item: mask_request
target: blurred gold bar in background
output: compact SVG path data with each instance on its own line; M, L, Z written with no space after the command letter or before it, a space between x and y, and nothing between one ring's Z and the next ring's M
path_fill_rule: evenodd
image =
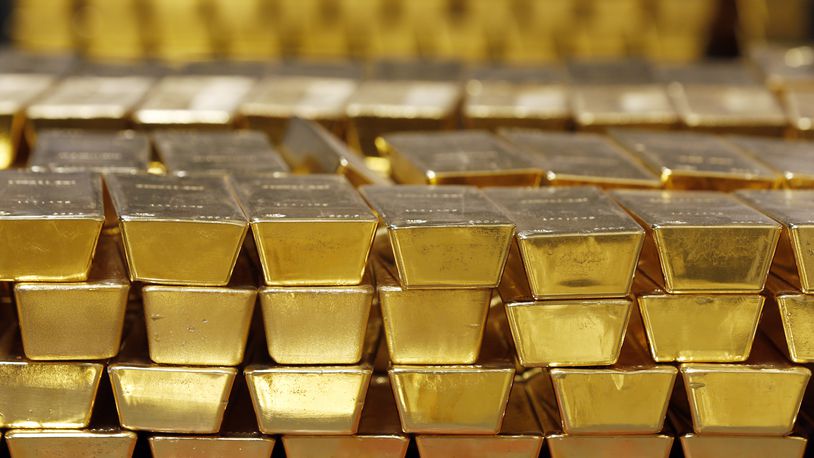
M213 19L212 32L216 52L224 54L233 59L259 60L278 56L281 52L278 34L279 18L275 14L275 9L279 7L277 2L266 0L210 0Z
M800 293L798 289L774 275L769 275L766 287L768 302L761 326L763 331L788 359L796 363L814 363L814 326L812 328L814 307L814 295Z
M76 4L74 0L26 0L23 2L15 3L11 23L11 33L15 43L25 50L35 52L69 52L77 45L73 21Z
M146 15L146 29L150 31L146 36L147 46L151 54L161 59L172 61L187 61L212 57L214 53L214 43L211 29L212 19L206 0L141 0Z
M792 188L814 188L814 148L814 142L804 141L796 141L770 138L732 135L725 139L734 144L752 157L765 163L782 174L784 181L783 187Z
M25 112L28 105L51 86L55 80L55 75L17 74L4 72L0 77L0 98L3 102L0 106L0 169L8 168L13 164L23 143L24 126L26 117Z
M114 59L121 60L140 59L147 55L146 48L147 34L142 0L84 0L79 17L76 20L78 27L77 33L82 42L83 51L90 57L96 59Z
M6 432L6 441L11 455L15 457L58 456L66 456L71 455L89 458L130 458L134 450L137 438L136 433L129 431L104 429L66 430L53 429L37 430L16 429Z

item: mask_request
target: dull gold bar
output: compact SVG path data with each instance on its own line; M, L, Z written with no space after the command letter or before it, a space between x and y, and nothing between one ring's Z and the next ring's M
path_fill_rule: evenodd
M35 171L46 171L64 173L81 172L122 173L131 174L148 172L151 152L149 138L144 134L132 131L109 132L61 129L49 129L38 132L36 146L29 157L28 166Z
M791 89L799 89L814 88L814 77L812 77L812 55L814 51L810 46L799 46L789 47L781 45L767 43L751 46L748 52L750 59L760 68L763 80L768 88L776 93L782 93Z
M776 275L770 275L767 281L766 287L768 302L761 326L762 330L784 354L791 361L797 363L814 363L814 337L812 337L812 312L814 312L814 295L802 293L796 288Z
M537 186L540 181L540 172L533 162L511 145L486 131L478 130L467 130L451 132L414 132L388 133L376 139L376 144L380 155L389 159L391 166L391 173L397 182L405 184L428 184L432 185L451 184L472 185L485 187L492 186Z
M604 188L658 188L663 185L656 175L641 164L631 155L606 137L591 133L567 133L549 132L527 129L499 129L498 133L527 154L543 171L543 182L553 186L574 185L595 185Z
M118 217L131 280L174 285L224 286L228 283L248 228L248 222L226 177L218 176L176 177L178 176L138 175L107 175L106 182Z
M733 135L725 138L753 157L765 163L782 175L784 180L783 187L792 188L814 188L814 143L806 141L798 141L750 136L740 136Z
M620 190L613 192L613 196L647 229L647 236L641 257L640 266L647 274L669 293L759 293L762 289L782 230L779 224L728 194L702 191L654 191Z
M366 186L361 188L361 192L378 214L383 223L387 228L398 273L399 283L404 288L491 288L498 285L515 227L484 194L475 187L465 186L438 186L400 185L396 186Z
M651 84L636 85L580 85L572 88L572 100L575 120L578 130L599 131L614 127L641 127L666 129L673 128L679 121L678 115L674 110L667 93L661 85Z
M807 88L805 89L792 89L787 91L783 96L783 100L786 111L791 124L791 136L811 139L814 135L814 104L814 90Z

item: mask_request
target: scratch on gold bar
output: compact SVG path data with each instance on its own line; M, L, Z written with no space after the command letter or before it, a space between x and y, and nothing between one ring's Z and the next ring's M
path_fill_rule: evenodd
M63 173L82 172L135 173L148 171L151 151L149 140L145 134L131 131L111 132L76 130L49 129L38 132L36 145L29 158L29 167L35 171L47 171Z
M763 162L781 174L784 179L784 187L793 188L814 188L814 143L807 141L793 141L781 139L733 135L726 137L726 139L754 158Z
M388 230L401 286L405 288L422 287L490 288L497 286L504 266L514 229L514 225L477 188L465 186L439 186L401 185L397 186L366 186L360 189L363 195L376 211Z
M540 171L526 156L518 151L511 145L486 131L476 130L463 130L465 131L435 132L428 131L420 132L388 133L376 139L376 144L380 154L390 160L392 174L397 182L408 184L466 184L480 186L537 186L540 181Z
M228 283L249 224L226 178L213 176L186 177L146 175L107 175L106 182L119 219L131 280L167 284L222 286Z
M29 103L42 93L56 80L55 76L39 74L13 74L8 73L0 75L0 131L0 170L10 167L16 158L18 150L23 139L23 132L25 121L25 110Z
M61 174L53 173L36 173L16 170L0 172L0 227L4 235L0 241L0 279L22 281L85 281L90 270L92 257L104 219L100 177L84 173Z
M258 247L266 284L278 286L317 286L358 285L362 280L378 220L375 215L343 177L328 175L246 178L239 185L241 200L250 220L254 239Z
M606 188L661 188L661 181L655 174L642 165L628 153L606 137L590 133L567 133L547 132L528 129L499 129L498 133L526 153L543 171L543 181L554 186L590 184Z
M128 458L132 456L137 438L136 433L129 431L100 429L80 430L61 430L57 429L31 430L17 429L6 432L6 440L11 454L16 457L53 456L81 456L89 458Z
M764 314L761 329L790 360L797 363L809 363L814 362L814 320L814 295L800 293L798 289L775 275L770 275L767 281L766 287L768 299L768 305Z
M640 261L640 267L654 280L669 293L710 293L723 292L756 293L762 290L781 231L779 224L727 194L701 191L650 191L620 190L612 194L647 230L647 237Z
M574 117L579 130L603 130L610 127L647 127L670 128L676 125L679 120L678 115L675 111L664 88L660 85L651 84L633 85L608 85L577 85L572 90L572 100Z
M221 175L231 173L248 173L285 172L289 171L288 166L268 140L265 135L257 131L219 131L165 130L153 133L152 137L158 155L165 166L167 173L181 176L203 174Z
M513 188L484 190L484 194L498 206L517 227L515 237L517 249L509 253L520 256L534 298L625 297L629 292L645 233L643 229L611 199L599 189L592 187L555 187L551 188ZM517 263L509 260L510 266Z

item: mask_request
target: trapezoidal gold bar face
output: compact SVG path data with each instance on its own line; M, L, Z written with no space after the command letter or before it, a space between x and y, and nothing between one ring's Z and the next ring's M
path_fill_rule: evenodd
M613 193L614 197L647 229L648 235L642 253L640 266L669 293L759 293L763 288L781 231L780 224L742 203L737 199L724 193L697 191L648 191L620 190Z
M643 130L629 130L615 129L610 132L612 137L640 159L645 165L658 174L665 187L672 189L732 191L739 189L766 189L778 187L782 181L782 176L763 163L747 155L720 137L710 134L695 132L655 132Z
M732 143L753 157L765 163L780 173L784 179L784 187L795 189L802 188L814 188L814 142L799 140L791 140L751 136L738 136L734 135L726 137L726 140Z
M149 168L151 149L148 137L144 134L131 131L109 132L77 130L47 129L38 132L36 145L29 158L29 167L35 171L46 171L63 173L82 172L117 173L135 173L146 172Z
M218 458L223 457L246 458L270 458L276 440L271 437L242 437L238 436L232 437L208 436L154 436L149 438L150 450L154 458L176 458L193 456L201 458Z
M219 127L228 128L234 124L238 106L254 85L254 80L248 77L236 76L181 75L165 77L157 83L133 114L134 122L144 128L181 127Z
M533 298L540 299L591 297L623 297L629 293L645 234L644 230L608 196L596 187L548 187L535 189L525 188L488 189L483 191L516 226L515 238L518 249L510 251L510 256L520 255Z
M807 442L806 438L797 436L763 436L753 437L741 435L722 435L716 434L705 435L687 434L679 438L684 456L688 458L715 458L723 456L737 456L743 458L761 458L769 456L780 458L799 458L804 456Z
M108 429L70 430L47 429L41 430L31 430L15 429L7 432L5 436L10 454L15 457L24 458L43 456L59 457L80 456L91 458L131 458L136 444L137 436L134 432Z
M669 92L684 125L694 130L705 130L717 132L764 134L769 135L781 135L788 123L786 115L772 92L760 85L691 84L674 84L669 86Z
M119 239L102 236L99 241L91 270L87 280L81 283L45 282L22 282L14 284L14 290L23 347L26 357L33 360L88 360L112 358L119 351L127 301L130 286L125 266L119 250Z
M465 184L479 186L537 186L540 181L540 171L528 158L506 142L486 131L476 130L463 130L446 132L416 132L388 133L377 139L376 143L380 154L390 159L392 175L397 182L407 184Z
M402 185L398 186L366 186L360 189L363 195L375 210L387 228L394 258L397 266L400 285L405 288L494 288L499 282L514 232L514 224L490 201L477 188L466 186L437 186Z
M497 132L533 159L544 172L543 181L551 185L594 185L604 188L661 188L661 182L657 176L642 165L631 155L606 137L591 133L571 133L549 132L527 129L501 129Z
M156 150L168 173L181 176L203 174L220 175L232 173L238 174L288 172L289 168L263 133L256 131L211 131L189 130L166 130L156 132L152 135Z
M779 222L783 227L777 250L772 267L772 271L787 280L804 293L814 293L814 191L800 190L779 190L775 191L738 191L737 196L747 203L763 213Z
M107 175L106 182L118 217L131 280L163 284L175 284L205 286L223 286L228 283L248 227L248 222L227 179L221 176L206 176L186 177L145 175Z
M605 84L601 85L578 85L572 89L572 104L574 117L579 130L603 130L610 127L649 127L670 128L676 125L679 120L678 115L674 109L664 88L660 85L651 84L629 85Z
M0 239L0 279L11 281L83 281L87 279L91 266L92 258L104 219L101 183L100 177L85 173L60 174L52 173L36 173L16 170L0 172L0 229L3 235Z
M242 203L248 214L255 242L258 248L266 284L276 286L316 286L357 285L362 282L368 256L378 222L376 216L344 178L330 175L286 176L242 180L238 187Z
M792 361L796 363L810 363L814 362L814 306L814 295L804 294L789 283L774 275L770 275L767 281L766 287L768 299L767 309L764 313L762 328L764 332L783 353Z
M17 153L23 138L23 133L25 121L25 109L36 97L44 93L56 80L55 76L42 74L7 74L0 75L0 98L3 102L0 106L0 169L5 169L11 166L17 157Z

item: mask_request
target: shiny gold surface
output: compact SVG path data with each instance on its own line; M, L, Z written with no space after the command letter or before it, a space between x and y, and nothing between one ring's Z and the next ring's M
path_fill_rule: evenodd
M778 348L792 361L798 363L809 363L814 362L814 321L814 295L800 293L798 289L775 275L769 275L766 286L768 300L767 309L764 313L762 328L764 333L772 339L774 345Z
M36 148L30 154L28 164L31 169L37 171L48 171L65 173L90 171L94 172L129 173L147 172L151 154L149 138L145 134L132 131L109 132L88 130L50 129L37 132Z
M57 458L69 458L79 456L90 458L130 458L133 453L137 438L136 434L132 432L113 429L87 430L25 430L19 429L7 431L5 436L11 456L18 458L50 457Z
M0 122L0 170L10 167L15 160L18 150L23 139L23 129L25 121L25 109L28 104L41 94L55 81L55 77L51 75L19 74L6 73L0 76Z
M344 178L330 175L261 177L241 181L238 186L242 205L246 209L260 256L266 284L275 286L358 285L362 280L375 230L378 223L376 216Z
M765 163L782 174L784 181L784 187L793 188L814 188L814 143L807 141L796 141L772 138L733 135L726 138L745 152L755 158Z
M362 194L376 211L388 231L389 236L401 286L408 289L412 287L431 288L455 287L460 288L485 288L494 287L498 284L504 265L515 226L476 188L465 186L447 186L439 187L412 185L394 186L366 186L361 189Z
M188 457L209 458L231 457L238 458L270 458L276 439L268 437L230 437L208 436L154 436L149 438L150 449L154 458L184 458Z
M26 357L35 360L87 360L111 358L119 352L128 294L130 286L124 264L119 251L119 239L102 235L99 241L87 281L80 283L23 282L15 284L14 289L23 347Z
M646 227L648 234L642 253L640 266L669 293L736 292L740 293L759 292L764 284L780 233L780 225L727 194L696 191L648 191L622 190L613 192L614 197Z
M653 84L631 85L620 84L608 85L586 85L575 86L572 90L573 113L578 129L585 130L602 130L609 127L655 127L668 128L678 123L679 118L670 101L667 93L662 86Z
M783 101L795 135L800 137L811 138L814 127L814 112L811 107L814 107L814 91L808 90L789 90L784 93Z
M788 122L785 114L774 95L767 89L759 85L750 86L703 84L675 84L670 86L669 93L683 124L694 130L705 130L717 132L746 133L781 135Z
M737 435L702 435L688 434L680 437L683 453L686 458L714 458L722 456L736 456L744 458L759 458L770 456L781 458L797 458L802 457L806 447L807 440L803 437L795 436L771 437L772 436L752 437Z

